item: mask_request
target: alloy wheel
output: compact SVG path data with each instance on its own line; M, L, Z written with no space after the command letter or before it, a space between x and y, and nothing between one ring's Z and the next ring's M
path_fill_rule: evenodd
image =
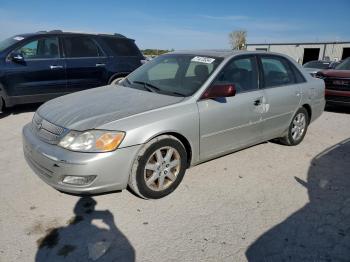
M154 191L161 191L169 187L176 180L181 168L181 160L179 152L175 148L168 146L157 149L155 152L153 152L146 163L144 171L144 177L147 187Z
M302 113L298 113L295 117L293 121L291 132L292 137L294 141L297 141L302 138L303 135L305 131L306 125L306 118L304 114Z

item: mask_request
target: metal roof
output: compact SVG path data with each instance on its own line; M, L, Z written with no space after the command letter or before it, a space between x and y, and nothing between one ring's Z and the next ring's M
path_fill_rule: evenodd
M330 44L350 44L350 41L336 41L332 42L301 42L283 43L250 43L246 45L249 46L258 46L275 45L316 45L321 44L319 45Z

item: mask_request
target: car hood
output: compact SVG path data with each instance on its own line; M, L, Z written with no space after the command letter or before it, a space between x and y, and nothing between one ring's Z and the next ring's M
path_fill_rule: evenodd
M104 124L140 113L180 102L185 98L181 97L171 96L120 86L111 85L74 93L57 98L45 103L38 109L37 113L43 118L50 122L65 128L82 131L96 128Z
M324 70L320 72L323 76L330 77L348 78L350 78L350 70Z

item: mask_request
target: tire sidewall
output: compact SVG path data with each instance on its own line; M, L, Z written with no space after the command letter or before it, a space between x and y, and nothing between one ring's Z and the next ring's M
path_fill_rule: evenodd
M138 164L136 172L136 182L138 190L142 196L146 198L155 199L161 198L169 194L174 191L181 182L185 173L186 169L187 155L186 151L183 145L179 141L169 138L158 141L147 148L145 152L138 160ZM160 191L154 191L149 188L146 184L144 177L144 169L147 162L150 156L158 149L166 146L170 146L174 148L179 152L181 160L181 165L179 173L176 180L169 187L164 190Z
M293 117L288 130L288 139L291 145L296 145L300 144L303 140L306 134L308 127L309 121L309 116L307 110L304 108L299 108L298 110ZM292 134L293 122L298 114L299 114L303 112L305 119L306 122L304 131L302 135L298 140L294 140L292 136Z

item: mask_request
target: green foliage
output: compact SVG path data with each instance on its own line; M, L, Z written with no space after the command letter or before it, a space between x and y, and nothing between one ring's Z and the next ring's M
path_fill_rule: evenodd
M174 49L170 50L153 49L152 49L144 49L146 50L141 50L144 55L149 56L156 56L170 52L174 51Z

